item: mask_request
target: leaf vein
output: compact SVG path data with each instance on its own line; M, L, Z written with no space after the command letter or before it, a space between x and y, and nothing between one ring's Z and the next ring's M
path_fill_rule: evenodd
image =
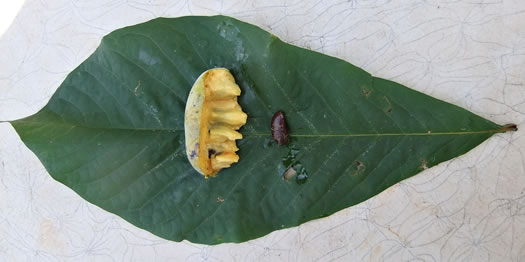
M142 71L161 84L165 87L178 98L181 102L185 104L186 100L178 95L175 91L170 88L168 84L165 83L156 77L152 75L152 73L148 71L137 63L131 59L127 57L126 56L115 49L107 47L109 48L106 49L118 55L125 60L134 65Z
M254 163L252 167L243 174L241 178L240 177L236 183L226 195L227 196L223 197L227 199L230 196L232 192L234 192L237 187L244 179L247 175L250 175L250 173L259 163L263 162L267 158L272 155L273 151L268 151L264 157L259 161L256 163ZM194 231L203 224L209 219L214 216L217 211L220 210L223 205L218 205L212 213L207 216L200 222L190 230L185 233L187 234L191 233Z

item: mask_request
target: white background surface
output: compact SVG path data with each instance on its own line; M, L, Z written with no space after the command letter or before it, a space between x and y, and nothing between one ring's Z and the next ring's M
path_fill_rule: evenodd
M278 231L247 243L210 246L166 241L137 228L118 217L86 202L71 190L51 178L37 159L22 143L12 127L6 123L0 123L0 261L332 261L367 260L473 261L525 261L525 139L522 125L525 119L525 2L521 0L373 0L315 1L287 0L257 1L232 1L28 0L10 28L0 39L0 120L10 120L30 115L44 106L66 75L93 52L102 36L115 29L161 16L226 14L260 26L288 42L342 58L378 76L391 79L438 98L466 108L499 124L514 123L522 128L518 132L496 135L464 156L442 164L394 186L372 199L323 219L310 222L295 228Z

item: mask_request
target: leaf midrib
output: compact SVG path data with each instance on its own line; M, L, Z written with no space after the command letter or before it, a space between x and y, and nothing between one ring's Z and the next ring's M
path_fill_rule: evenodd
M360 133L338 134L290 134L291 137L320 138L339 137L370 137L393 136L431 136L454 135L463 135L488 134L503 133L507 131L505 128L498 128L498 129L466 131L435 132L409 132L387 133ZM31 121L17 120L16 123L23 123L47 125L53 124L54 126L59 125L73 127L78 127L90 129L106 130L135 131L150 131L183 132L185 129L171 128L141 128L137 127L129 128L107 127L91 127L83 125L53 122ZM271 136L271 133L247 133L242 136L249 137L263 137Z
M15 121L11 123L18 124L22 124L26 123L31 124L39 124L43 126L50 125L55 126L59 125L63 126L72 127L72 128L77 127L89 129L102 130L107 130L128 131L151 131L155 132L155 131L178 132L183 132L184 130L185 129L171 128L145 128L135 127L131 128L107 127L92 127L84 125L68 123L53 122L33 121L15 120L17 121Z
M318 138L331 137L370 137L393 136L430 136L453 135L464 135L485 134L489 134L502 133L506 132L506 128L501 128L497 129L486 130L466 131L461 131L439 132L410 132L402 133L404 132L396 133L360 133L338 134L291 134L288 136L293 137ZM254 136L252 137L263 136L271 136L271 133L253 133L249 134L242 134L247 137Z

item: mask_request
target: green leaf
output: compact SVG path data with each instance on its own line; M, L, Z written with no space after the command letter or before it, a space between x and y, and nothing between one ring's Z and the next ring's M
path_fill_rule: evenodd
M285 43L258 27L225 16L203 17L161 18L115 31L106 36L96 51L67 77L46 106L35 115L12 122L24 143L36 154L53 178L71 188L88 201L125 219L135 225L164 238L177 241L185 239L199 243L241 242L325 216L368 199L394 184L427 168L465 153L494 134L511 129L500 126L456 106L438 100L390 81L373 77L368 73L344 61ZM202 72L213 67L225 67L231 70L243 92L239 102L250 118L241 131L245 138L238 142L240 162L220 172L216 178L206 180L189 166L184 149L184 111L186 98L193 83ZM288 147L277 145L270 136L270 119L278 109L286 114L292 140ZM287 180L281 176L290 164L298 173Z

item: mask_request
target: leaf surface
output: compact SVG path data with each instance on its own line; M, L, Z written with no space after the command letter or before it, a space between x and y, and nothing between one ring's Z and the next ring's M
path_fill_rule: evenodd
M46 106L35 115L12 122L24 143L36 154L53 178L71 188L88 201L122 217L133 224L164 238L177 241L185 239L199 243L212 244L250 240L283 228L293 227L310 220L320 218L368 199L396 183L432 166L465 153L504 128L456 106L433 98L390 81L373 77L368 73L342 60L285 43L258 27L224 16L204 17L160 18L141 24L117 30L105 36L97 50L67 77ZM193 169L187 160L184 147L184 112L186 99L193 83L202 72L213 67L229 68L243 91L238 101L249 117L246 125L240 130L245 138L238 142L240 162L220 172L216 178L206 180ZM273 143L270 133L270 121L276 110L285 112L292 140L288 147ZM286 181L281 176L290 164L298 174Z

